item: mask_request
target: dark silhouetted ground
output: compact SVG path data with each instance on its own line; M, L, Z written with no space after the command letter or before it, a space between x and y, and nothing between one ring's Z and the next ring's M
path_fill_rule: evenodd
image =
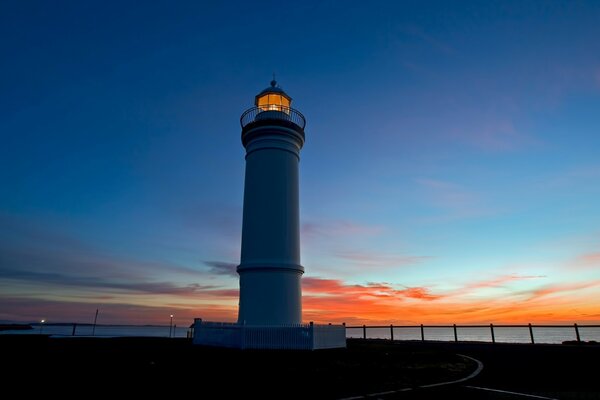
M49 338L43 335L2 335L0 339L0 349L4 386L20 388L26 396L60 393L63 398L88 397L95 395L118 398L136 396L170 397L189 396L194 399L231 398L340 398L457 379L469 375L477 366L456 354L466 354L484 362L483 372L471 381L435 389L417 389L413 391L373 397L418 399L431 398L491 399L524 398L519 396L468 388L472 386L566 399L600 399L600 346L491 344L485 343L401 342L349 340L348 349L313 351L245 351L194 346L186 339L149 338Z
M413 349L392 345L388 342L350 342L348 349L339 349L315 351L245 351L194 346L187 339L139 338L49 338L43 335L0 335L0 350L3 355L2 361L12 376L8 381L21 380L36 383L28 386L28 390L47 392L63 392L76 385L82 385L95 393L99 391L120 393L124 391L156 393L164 390L172 394L194 394L203 398L235 398L242 388L252 398L333 398L362 393L458 378L474 370L475 364L444 350L433 350L423 347Z

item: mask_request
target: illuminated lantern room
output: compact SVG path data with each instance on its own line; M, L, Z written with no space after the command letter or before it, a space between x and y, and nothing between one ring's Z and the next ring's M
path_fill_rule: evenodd
M270 86L263 90L255 96L254 107L246 110L240 117L240 124L243 129L242 136L246 137L244 133L253 132L257 125L274 124L283 125L295 131L304 138L304 130L306 121L303 115L297 110L291 108L292 98L279 87L274 79L270 82Z
M277 86L277 82L273 80L270 82L271 86L265 89L258 94L255 99L255 106L264 111L281 111L289 114L290 111L291 97L286 94L281 88Z

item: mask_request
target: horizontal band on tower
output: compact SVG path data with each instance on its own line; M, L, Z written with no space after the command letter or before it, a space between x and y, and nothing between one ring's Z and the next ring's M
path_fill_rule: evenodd
M304 273L304 266L298 264L272 263L244 263L237 266L237 272L254 271L260 270L274 272L277 270L286 270L295 272Z
M284 139L293 140L301 149L305 141L304 131L292 126L286 126L274 125L271 123L266 123L262 124L254 124L243 129L241 135L242 143L246 148L250 142L260 137L267 136L276 135Z
M264 150L272 149L286 151L292 153L299 161L300 157L300 148L295 140L291 140L287 137L283 138L279 136L275 135L270 135L266 136L262 136L253 140L246 147L246 159L251 154L257 151Z

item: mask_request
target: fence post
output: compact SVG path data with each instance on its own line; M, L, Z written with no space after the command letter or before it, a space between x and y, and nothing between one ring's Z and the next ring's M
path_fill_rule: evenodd
M490 323L490 327L492 343L495 343L495 339L494 328L492 323Z
M458 340L457 333L457 328L456 324L453 324L454 336L455 342L459 341Z
M77 324L75 322L73 325L72 332L72 336L75 336Z
M245 319L242 324L241 331L241 348L243 351L246 347L246 334L245 323Z
M391 341L394 341L394 335L393 328L393 324L390 324L390 335Z
M367 338L366 333L366 325L363 325L363 339L366 339Z
M577 342L580 343L581 341L579 330L577 323L574 324L574 325L576 336Z
M532 326L531 322L530 324L529 322L528 326L531 339L531 343L534 344L535 344L534 336Z
M424 341L425 341L424 331L424 327L422 323L420 326L421 334L421 340Z

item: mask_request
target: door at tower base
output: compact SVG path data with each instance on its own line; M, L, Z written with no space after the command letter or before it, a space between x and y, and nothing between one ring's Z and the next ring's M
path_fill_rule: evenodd
M294 350L311 350L331 348L346 348L346 334L344 325L332 325L298 324L283 326L254 326L235 323L207 322L197 318L194 323L193 344L202 345L246 349L271 349Z

